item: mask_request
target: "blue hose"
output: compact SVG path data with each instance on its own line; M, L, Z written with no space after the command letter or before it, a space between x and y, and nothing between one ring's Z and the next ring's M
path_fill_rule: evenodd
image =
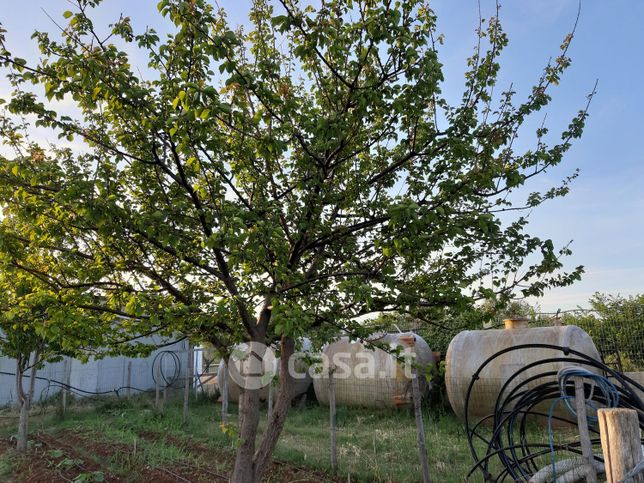
M596 405L592 401L595 389L599 390L605 402L605 407L610 408L618 407L619 403L619 391L612 382L605 377L592 372L582 367L568 366L559 370L557 376L560 394L560 397L554 400L550 406L548 417L548 421L549 441L551 453L553 474L553 483L557 481L552 425L552 420L554 411L558 403L563 401L570 414L577 418L577 413L571 402L577 397L583 397L585 404L595 410L597 409ZM566 390L572 377L578 377L589 380L592 384L592 391L588 399L584 394L569 396ZM592 425L596 424L598 420L596 416L592 415L587 415L588 424Z

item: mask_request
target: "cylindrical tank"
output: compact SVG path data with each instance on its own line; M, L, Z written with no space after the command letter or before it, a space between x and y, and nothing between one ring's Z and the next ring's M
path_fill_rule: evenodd
M445 382L448 396L451 406L458 417L464 418L466 395L473 375L487 359L501 350L515 346L527 344L548 344L565 347L578 351L597 360L602 360L590 336L577 326L560 326L529 328L524 320L505 320L505 329L478 330L461 332L451 341L446 354L446 367ZM496 400L505 382L520 369L533 362L554 357L565 357L560 350L537 348L509 351L494 359L484 368L473 386L468 407L468 420L475 421L493 413ZM523 372L510 384L506 391L510 391L518 384L535 375L549 371L556 371L571 363L563 362L538 365ZM542 379L527 383L528 389L546 382Z
M306 393L311 384L311 377L308 371L308 366L303 359L299 357L294 360L294 370L299 376L295 377L294 388L294 398ZM241 388L228 371L228 400L237 403L241 394ZM301 354L310 353L311 349L311 341L307 338L303 338L298 341L297 351ZM267 401L269 397L270 384L259 389L260 401ZM220 364L217 373L217 385L221 393L221 382L224 376L224 364ZM247 351L248 345L243 343L236 346L234 349L243 353ZM275 361L275 365L273 369L278 378L280 371L279 361Z
M338 341L330 344L324 350L324 367L321 374L314 375L314 386L316 398L321 404L329 405L329 387L328 368L334 367L335 396L337 405L384 408L406 406L412 403L411 372L397 361L395 356L379 348L372 349L359 342L343 338ZM417 334L408 332L387 334L371 337L368 342L388 345L393 349L397 347L416 354L416 362L420 367L418 371L422 375L426 366L433 364L433 354L427 343ZM421 376L421 391L425 392L428 386L426 378Z

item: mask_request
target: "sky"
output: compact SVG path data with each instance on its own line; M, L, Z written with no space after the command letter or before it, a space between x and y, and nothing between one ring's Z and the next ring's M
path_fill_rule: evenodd
M584 0L578 25L569 54L573 63L553 92L553 101L545 111L547 123L553 133L561 132L576 113L585 106L587 96L598 79L597 93L592 102L584 136L574 144L560 165L539 179L529 190L551 187L578 168L581 174L573 183L569 195L541 206L530 214L530 232L553 240L558 247L572 241L573 255L565 260L565 267L585 266L583 280L570 287L554 289L538 300L530 300L546 312L588 306L588 299L596 292L626 295L644 293L644 153L641 142L644 135L644 63L641 59L644 46L644 2L621 0L610 1ZM559 45L574 24L579 4L576 0L503 1L499 17L510 41L501 58L500 90L512 83L521 98L537 80L548 59L557 56ZM447 97L457 100L462 90L466 58L472 53L480 4L474 0L442 0L429 3L438 15L438 30L446 36L439 58L444 65L445 82L443 89ZM71 8L68 0L0 0L0 21L7 30L7 43L16 55L33 61L39 53L30 37L35 29L54 32L57 28L48 16L63 24L62 12ZM156 0L105 0L94 17L96 24L114 22L120 13L131 17L136 32L149 25L163 33L165 21L156 13ZM249 0L219 0L219 5L226 9L232 25L246 24ZM487 19L494 12L494 1L480 0L482 16ZM6 81L0 79L0 97L9 93ZM73 109L63 101L57 107L63 111ZM526 148L532 139L525 137Z

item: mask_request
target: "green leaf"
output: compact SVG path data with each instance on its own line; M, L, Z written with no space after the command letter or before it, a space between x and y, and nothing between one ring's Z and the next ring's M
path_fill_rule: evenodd
M63 17L66 19L69 19L73 14L73 12L68 10L63 13Z

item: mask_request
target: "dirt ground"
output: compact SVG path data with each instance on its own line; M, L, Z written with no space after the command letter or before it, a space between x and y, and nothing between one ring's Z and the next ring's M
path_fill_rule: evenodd
M31 435L32 444L27 455L19 456L14 452L13 443L7 439L0 440L0 454L11 461L13 470L5 481L9 483L34 483L73 482L78 483L103 482L157 482L161 483L180 482L206 482L227 481L234 464L234 454L223 450L217 451L198 442L150 432L138 433L142 440L169 446L190 456L166 465L148 465L144 454L138 453L131 446L105 439L96 434L82 434L73 430L62 430L54 433L41 433ZM296 481L301 483L328 481L329 476L285 462L274 461L266 475L266 481Z

